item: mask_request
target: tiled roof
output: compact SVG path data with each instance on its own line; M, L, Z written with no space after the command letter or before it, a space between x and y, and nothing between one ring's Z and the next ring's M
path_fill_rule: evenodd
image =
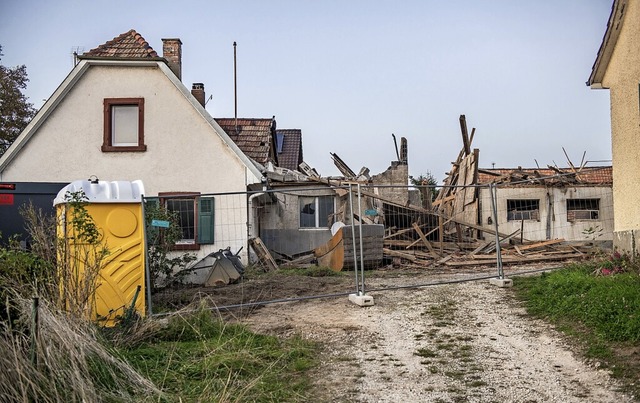
M125 58L157 58L158 54L140 34L132 29L87 52L83 53L80 57L102 57Z
M303 162L302 141L302 134L300 129L277 129L276 134L279 142L282 135L282 148L278 147L278 166L281 167L292 170L298 170L299 163Z
M493 169L480 169L478 173L478 184L489 183L496 181L502 178L512 177L514 181L548 177L561 176L554 170L546 168L517 168L513 169L497 168ZM575 176L577 183L583 184L600 185L609 185L613 183L613 179L612 175L613 169L610 165L602 167L583 167ZM561 171L566 173L568 178L573 176L573 172L571 168L560 168Z
M271 145L273 140L271 129L273 119L251 118L241 118L237 119L237 131L236 128L236 118L214 118L220 126L247 156L257 162L264 165L269 161L272 150Z

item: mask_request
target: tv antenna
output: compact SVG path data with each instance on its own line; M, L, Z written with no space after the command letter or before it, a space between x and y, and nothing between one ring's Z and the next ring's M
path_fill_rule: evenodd
M78 63L79 61L78 56L83 53L84 53L84 47L80 46L74 46L71 48L71 52L73 67L75 67Z

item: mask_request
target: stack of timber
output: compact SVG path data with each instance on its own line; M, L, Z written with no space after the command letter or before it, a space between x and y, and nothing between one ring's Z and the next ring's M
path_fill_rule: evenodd
M513 241L501 240L501 256L503 265L521 265L545 262L577 261L585 259L593 255L597 249L592 243L586 242L567 242L563 239L554 239L550 240L535 242L529 241L519 244ZM457 254L443 264L449 267L495 265L497 256L495 249L495 242L493 242L468 254ZM493 250L492 254L487 252Z
M432 233L423 231L419 224L414 224L414 228L394 232L385 236L384 243L384 256L392 259L394 265L402 265L406 267L419 267L426 268L439 266L456 267L493 266L497 264L496 242L471 239L466 239L462 242L454 241L445 241L441 242L426 239ZM590 257L596 252L597 248L592 242L567 242L563 239L555 239L535 242L525 240L520 243L519 230L511 234L500 234L500 248L503 265L520 265L544 262L567 261L577 261ZM410 240L415 236L417 240Z

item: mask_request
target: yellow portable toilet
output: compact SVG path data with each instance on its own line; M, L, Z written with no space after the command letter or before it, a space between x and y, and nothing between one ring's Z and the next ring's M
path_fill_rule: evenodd
M54 201L58 219L58 236L64 238L68 248L67 253L75 253L72 280L60 285L62 290L64 287L77 288L67 295L82 295L79 288L88 286L85 276L85 265L91 265L92 258L87 252L87 243L73 238L71 231L74 217L70 195L85 195L83 208L91 217L100 235L100 246L107 247L99 270L96 274L95 287L89 286L93 291L87 300L90 317L105 326L114 326L118 320L134 310L143 317L146 311L145 298L145 270L144 223L142 199L145 190L141 181L100 181L96 179L75 181L68 185L60 191Z

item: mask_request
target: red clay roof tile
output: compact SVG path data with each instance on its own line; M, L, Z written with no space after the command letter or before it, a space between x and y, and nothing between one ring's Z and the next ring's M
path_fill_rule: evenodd
M241 118L237 119L237 131L236 128L236 118L215 118L216 121L227 134L248 157L263 165L269 161L271 148L271 129L272 119L250 118Z
M125 58L157 58L158 54L140 34L132 29L87 52L83 53L80 57L102 57Z

